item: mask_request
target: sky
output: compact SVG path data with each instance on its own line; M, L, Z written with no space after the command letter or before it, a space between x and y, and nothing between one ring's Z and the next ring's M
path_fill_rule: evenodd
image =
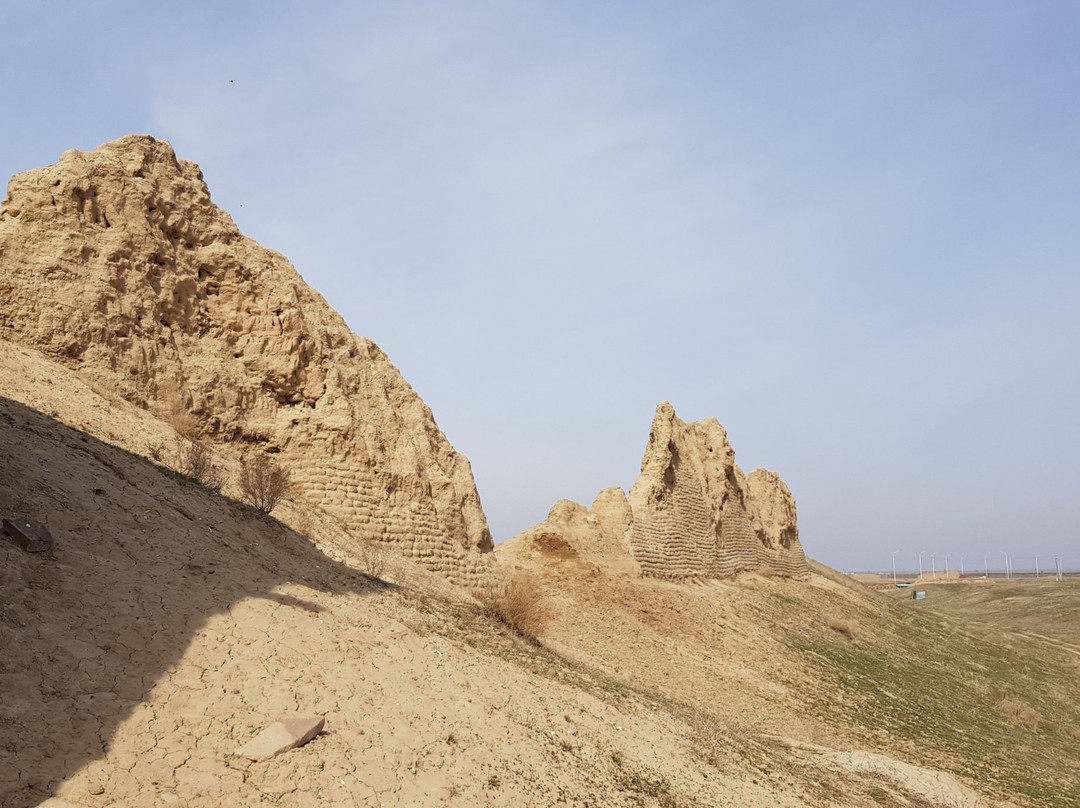
M634 484L656 404L668 399L684 421L714 416L727 428L740 467L778 470L797 498L801 539L809 556L842 570L881 570L936 565L1003 568L1007 552L1015 569L1052 566L1053 555L1080 569L1080 70L1080 5L1073 2L921 1L667 2L186 2L0 2L0 176L54 163L67 148L87 150L128 133L150 133L202 168L213 197L247 235L283 253L358 333L378 342L428 404L449 440L469 459L497 543L541 521L559 498L589 504L600 489Z

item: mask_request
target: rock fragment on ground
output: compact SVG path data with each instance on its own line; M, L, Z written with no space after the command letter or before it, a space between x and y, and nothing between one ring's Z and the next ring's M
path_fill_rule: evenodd
M52 547L53 538L46 526L31 520L23 519L10 520L3 519L3 532L26 552L42 552Z
M246 744L236 750L235 755L257 762L269 759L280 753L306 744L323 730L326 717L300 717L302 718L283 719L267 727L258 735Z

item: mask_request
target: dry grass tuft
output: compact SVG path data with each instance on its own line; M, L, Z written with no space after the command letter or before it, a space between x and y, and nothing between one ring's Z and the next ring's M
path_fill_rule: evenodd
M160 407L159 416L163 421L171 426L178 435L190 441L197 441L201 436L198 418L191 412L179 390L172 386L164 385L159 394Z
M853 619L834 619L829 622L829 628L834 631L845 636L849 639L853 639L858 634L859 628L858 621Z
M547 626L551 617L549 605L540 587L532 577L520 572L510 574L504 572L494 574L477 594L477 599L481 601L491 614L526 639L536 642Z
M1011 698L1002 696L995 701L995 709L1008 720L1011 724L1025 728L1033 732L1037 732L1039 724L1042 720L1041 716L1035 709L1024 703Z
M239 485L243 501L264 513L270 513L283 497L287 495L291 489L290 471L280 466L264 454L257 454L246 458L241 467Z

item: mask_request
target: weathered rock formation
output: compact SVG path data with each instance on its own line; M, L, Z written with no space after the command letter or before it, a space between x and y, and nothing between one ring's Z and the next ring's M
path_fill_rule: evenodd
M798 536L794 498L777 474L759 469L746 476L735 463L734 452L720 423L714 417L688 424L679 419L667 401L657 408L640 474L628 496L634 519L627 535L629 547L645 574L666 577L727 577L744 570L769 569L784 576L803 577L809 572Z
M795 500L777 473L758 468L746 476L737 465L724 428L713 418L688 424L678 419L672 406L666 402L658 406L639 476L628 497L617 487L601 491L591 509L567 500L557 502L546 520L501 546L499 554L513 561L526 556L551 562L572 561L602 566L608 571L672 578L724 578L742 571L768 571L788 577L804 578L810 573L798 536Z
M490 563L492 543L469 464L446 440L424 403L375 343L351 333L343 319L306 283L284 257L242 235L230 217L213 203L197 165L177 159L170 145L147 136L127 136L90 152L66 151L58 164L14 176L0 212L0 338L35 348L72 369L96 390L130 401L166 419L182 420L212 444L270 453L290 469L298 493L337 517L358 537L394 543L402 552L458 583L467 584Z
M496 550L500 557L513 563L521 561L528 557L537 559L542 566L567 562L601 570L608 575L638 576L642 571L629 551L625 538L634 518L625 494L620 487L612 487L602 491L596 496L591 509L570 500L560 500L550 510L546 520L503 544Z

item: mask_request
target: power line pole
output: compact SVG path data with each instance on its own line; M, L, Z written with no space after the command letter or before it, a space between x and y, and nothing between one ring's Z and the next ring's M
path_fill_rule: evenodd
M897 579L895 557L899 550L894 550L892 553L892 570L894 586L897 584Z
M919 551L919 573L920 579L923 575L923 569L922 558L926 551Z

